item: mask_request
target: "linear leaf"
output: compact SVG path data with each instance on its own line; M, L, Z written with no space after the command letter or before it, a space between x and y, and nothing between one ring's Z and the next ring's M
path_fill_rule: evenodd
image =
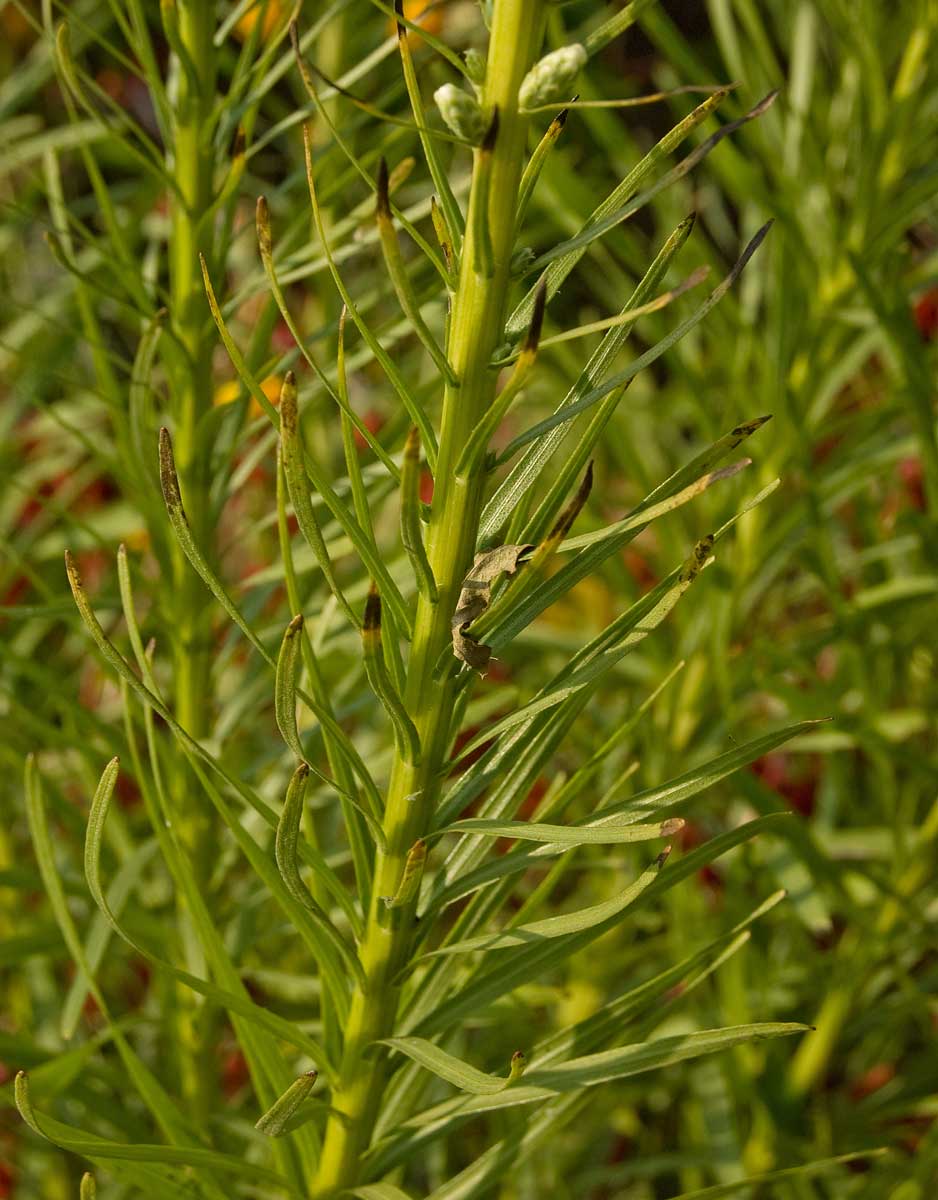
M686 319L627 367L607 378L576 401L566 405L549 417L539 422L511 441L500 457L502 461L507 460L520 448L539 439L550 431L572 419L598 402L615 390L628 384L642 370L653 363L702 321L736 281L770 229L772 222L768 222L754 235L729 273L690 317Z
M858 1163L881 1157L889 1153L888 1148L876 1148L820 1160L704 1188L679 1194L674 1200L716 1200L759 1185L781 1183L787 1180L797 1181L828 1173L834 1168Z
M543 466L567 436L568 430L560 428L530 448L513 467L484 509L480 529L481 537L487 538L500 528L530 487L539 479ZM612 365L630 333L633 324L629 321L607 332L561 403L560 408L574 402L598 382ZM694 228L696 217L692 214L680 222L668 238L625 304L623 313L642 305L656 288ZM553 486L544 505L550 502L549 516L536 523L535 536L540 537L559 504L559 497L565 495L589 454L587 449ZM531 308L532 322L540 309L542 315L547 292L543 276L534 292ZM610 396L593 416L593 423L597 425L602 417L607 422L619 400Z
M453 1023L470 1013L477 1013L484 1007L584 948L621 919L621 912L606 920L562 938L542 939L516 949L512 955L488 968L484 962L462 989L428 1012L421 1006L406 1023L405 1033L430 1036L451 1027ZM669 870L660 872L655 868L643 891L632 902L644 902L658 896L736 846L764 832L773 830L790 815L783 813L755 819L710 840L674 862Z
M755 1023L656 1039L635 1045L624 1046L539 1069L535 1066L527 1072L523 1083L503 1090L496 1094L459 1097L437 1104L405 1122L398 1133L373 1149L369 1166L377 1173L386 1171L399 1162L411 1160L432 1141L449 1136L461 1125L479 1113L502 1111L519 1106L538 1105L541 1110L556 1097L580 1093L585 1089L616 1080L628 1078L756 1041L808 1032L811 1026L796 1023Z
M383 1044L398 1051L441 1078L455 1085L463 1091L478 1095L491 1095L502 1091L521 1075L520 1064L524 1060L513 1058L509 1076L503 1077L487 1074L445 1051L434 1043L420 1037L395 1037L381 1040Z
M626 818L637 820L681 803L718 782L800 734L816 728L824 720L806 720L780 729L737 747L691 770L661 786L647 789L621 802L609 806L602 816L590 822L597 826Z
M532 264L531 271L539 271L548 264L547 276L548 296L552 297L591 243L644 207L658 194L685 176L705 158L716 145L747 122L760 116L773 104L778 92L772 92L741 117L723 126L646 190L636 195L637 183L646 177L662 158L681 141L725 99L729 92L729 88L722 88L709 97L662 139L593 213L580 231L572 238L557 244ZM517 336L526 323L533 296L530 291L510 318L505 332L510 336Z
M292 1187L286 1178L245 1158L198 1147L116 1143L76 1129L46 1116L39 1117L31 1105L27 1075L22 1071L16 1076L15 1087L16 1105L22 1117L34 1132L72 1153L93 1159L108 1159L165 1164L172 1163L235 1174L265 1185L283 1188L288 1194L299 1197L304 1195Z
M492 951L533 944L590 930L619 915L632 904L655 879L667 858L666 851L648 868L630 885L618 895L602 903L567 914L547 918L498 933L485 934L441 947L424 955L423 959L479 950Z
M257 1121L254 1128L270 1137L280 1137L286 1132L288 1124L295 1115L300 1106L308 1097L317 1079L317 1072L309 1071L298 1077L291 1085Z
M588 844L607 844L635 842L673 836L683 827L684 822L679 819L670 819L658 824L611 827L568 826L522 821L510 821L504 822L482 819L466 819L454 823L437 832L441 834L452 833L476 833L493 837L509 837L524 841L534 841L566 846L576 846Z

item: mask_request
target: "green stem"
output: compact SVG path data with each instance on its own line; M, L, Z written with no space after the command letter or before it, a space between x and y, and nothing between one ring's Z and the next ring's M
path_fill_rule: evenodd
M175 373L176 415L175 451L188 514L197 543L203 545L208 519L208 463L197 442L199 424L212 403L212 334L202 285L199 252L209 249L198 244L199 227L212 199L214 161L210 123L215 94L214 5L191 0L180 4L178 16L179 38L194 68L195 76L180 68L174 113L172 170L181 194L173 200L170 254L171 308L175 336L185 356ZM185 729L198 738L207 731L209 708L207 701L209 660L203 586L180 552L174 557L177 609L176 716Z
M338 1085L330 1102L337 1113L328 1122L313 1197L332 1196L357 1182L359 1165L375 1120L384 1083L384 1067L372 1044L393 1032L398 1000L395 978L410 949L415 899L390 909L382 898L397 896L410 849L429 830L456 697L454 674L435 682L435 666L451 641L450 619L475 550L485 476L480 463L457 476L455 466L470 433L493 401L497 374L488 364L503 336L519 186L524 161L526 122L517 109L518 88L541 43L544 0L496 0L483 102L488 114L498 109L498 134L482 182L474 171L458 285L453 304L448 356L458 383L445 387L441 436L426 552L439 590L436 602L421 594L418 603L403 702L420 738L421 754L415 763L397 755L391 774L384 821L388 850L377 855L375 886L360 952L367 983L353 994ZM491 248L490 274L477 274L474 265L478 257L473 241L484 230ZM487 214L477 211L483 195L489 199Z
M212 404L212 367L213 333L202 285L199 251L210 253L210 247L199 245L200 228L206 237L203 218L212 201L214 162L211 117L216 91L214 38L216 6L197 0L180 0L178 12L166 14L177 24L180 47L189 69L180 63L173 109L171 170L179 191L173 196L169 257L171 308L175 346L169 366L175 401L175 455L190 523L197 545L208 546L209 521L209 459L197 440L200 423ZM196 740L206 735L210 726L210 611L203 584L176 543L173 547L175 650L175 714L182 727ZM183 1088L197 1123L206 1122L213 1109L217 1070L211 1060L213 1010L180 995L181 1072ZM181 827L198 879L207 875L210 825L188 803ZM184 761L180 759L176 781L177 802L200 793ZM181 910L180 919L186 928L189 917Z

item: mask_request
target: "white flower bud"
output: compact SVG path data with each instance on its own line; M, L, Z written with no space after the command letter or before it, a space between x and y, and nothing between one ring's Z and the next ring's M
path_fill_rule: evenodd
M482 110L475 97L453 84L449 83L438 88L434 94L434 99L444 121L452 132L476 145L481 143L486 131L486 126Z
M574 43L547 54L531 68L522 82L519 92L519 105L522 110L530 110L563 99L568 99L572 84L589 57L583 45Z

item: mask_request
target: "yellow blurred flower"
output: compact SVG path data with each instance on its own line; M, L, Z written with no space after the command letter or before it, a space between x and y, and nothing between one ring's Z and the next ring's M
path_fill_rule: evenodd
M250 9L235 25L234 34L241 41L245 41L252 33L260 17L263 6L262 0L258 0L257 4ZM278 0L268 0L264 14L261 38L269 36L277 26L284 11L284 5Z
M241 391L241 383L237 380L230 380L220 385L215 391L212 403L216 406L227 404L237 399ZM282 377L278 375L273 375L264 380L261 385L261 389L272 404L276 406L279 402L280 393L282 384ZM253 418L262 415L263 411L257 400L251 396L249 416Z
M437 4L428 11L430 0L405 0L403 7L403 14L406 19L413 22L429 33L435 35L440 33L443 27L443 14L442 5ZM396 23L394 19L389 19L389 32L394 33L396 29ZM411 33L410 38L412 44L420 39Z

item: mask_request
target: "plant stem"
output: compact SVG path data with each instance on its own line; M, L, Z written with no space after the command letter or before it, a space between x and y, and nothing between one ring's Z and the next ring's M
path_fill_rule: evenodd
M435 667L451 641L450 619L475 550L485 475L480 464L458 477L454 467L473 427L493 401L497 374L488 364L503 336L518 193L525 149L526 120L517 110L517 91L541 43L544 0L496 0L483 102L489 118L498 109L498 134L485 169L487 187L480 186L479 152L474 173L458 284L453 303L448 354L458 383L445 387L439 454L426 550L439 589L436 601L419 596L404 699L420 738L421 756L415 765L397 755L391 774L384 821L388 850L377 859L374 893L360 950L367 985L355 991L348 1020L340 1079L330 1102L339 1115L330 1117L313 1191L314 1198L333 1195L357 1181L361 1157L367 1145L384 1085L384 1065L371 1044L393 1031L399 997L394 978L407 959L416 900L389 911L381 898L395 895L411 845L428 830L437 798L440 773L448 743L455 696L452 672L442 683L434 680ZM476 274L475 231L486 226L493 256L491 274ZM487 221L476 219L482 195L489 198Z
M198 252L211 250L199 240L207 235L204 218L212 200L214 161L211 116L216 91L214 46L215 6L198 0L181 0L177 18L180 43L188 62L177 62L178 76L173 112L172 170L180 192L173 198L169 253L171 308L176 353L171 368L176 417L175 454L188 516L196 542L204 547L209 526L209 466L204 448L198 444L200 422L212 406L212 366L213 334L202 285ZM175 652L175 713L181 725L195 739L206 735L210 724L210 607L206 602L204 585L173 541ZM216 1070L211 1062L213 1009L180 995L181 1072L183 1088L196 1121L204 1123L212 1111ZM199 880L205 877L210 826L189 803L180 826ZM183 758L179 760L176 777L177 800L200 793ZM181 931L188 929L188 915L180 908Z
M211 132L211 112L215 96L214 5L191 1L180 4L178 16L179 34L195 76L180 65L174 116L172 169L181 195L173 200L170 252L170 275L173 329L184 357L175 373L176 416L175 455L189 519L196 541L203 545L208 516L208 464L197 443L199 422L212 405L212 327L208 320L199 260L201 228L212 197L214 159ZM176 716L184 728L195 738L206 733L208 722L208 653L203 586L177 547L175 554L175 586L177 602Z

